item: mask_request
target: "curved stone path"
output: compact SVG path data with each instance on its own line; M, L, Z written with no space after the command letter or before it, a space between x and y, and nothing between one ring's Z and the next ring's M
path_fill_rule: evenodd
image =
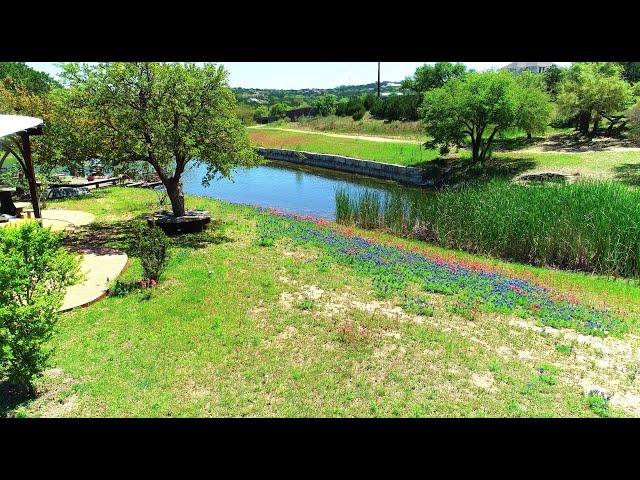
M63 304L60 310L65 311L75 308L87 306L94 302L103 298L106 294L108 289L109 283L119 275L127 264L128 258L125 253L115 250L103 250L96 252L88 251L82 254L82 261L80 269L85 279L80 283L72 286L67 289Z
M105 296L110 282L120 274L127 264L128 256L123 252L113 249L86 247L77 252L82 255L80 270L84 279L79 283L68 288L60 311L65 311L91 304ZM95 219L94 215L89 212L59 209L46 209L42 211L42 225L56 231L71 231L77 227L92 223Z
M42 225L45 227L49 227L55 231L62 231L89 224L95 220L95 215L87 212L61 209L46 209L42 211Z

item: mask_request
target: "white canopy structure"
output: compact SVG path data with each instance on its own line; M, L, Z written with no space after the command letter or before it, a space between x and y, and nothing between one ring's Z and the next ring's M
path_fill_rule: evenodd
M39 135L43 133L42 128L44 124L43 120L38 118L25 116L13 115L0 115L0 139L9 135L17 134L19 139L4 140L3 143L14 143L11 147L6 147L7 151L12 151L17 158L27 177L29 185L32 206L35 218L41 218L41 214L38 199L37 184L32 159L30 139L30 135Z
M0 115L0 138L11 134L16 133L40 126L44 123L42 119L27 116L9 115Z

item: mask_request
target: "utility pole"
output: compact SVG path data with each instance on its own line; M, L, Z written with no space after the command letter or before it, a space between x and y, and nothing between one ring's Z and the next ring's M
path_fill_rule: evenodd
M380 62L378 62L378 73L377 90L377 96L379 99L380 95Z

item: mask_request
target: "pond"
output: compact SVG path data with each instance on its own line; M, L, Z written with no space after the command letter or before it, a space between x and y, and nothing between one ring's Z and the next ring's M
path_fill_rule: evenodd
M422 194L418 189L400 185L394 182L374 179L358 175L273 161L270 161L262 165L248 169L241 168L234 171L232 180L222 179L214 180L207 188L202 185L201 180L206 170L204 166L193 165L184 175L183 180L185 194L205 196L237 203L276 208L288 212L335 220L335 189L342 189L352 192L366 189L387 192L402 190L414 194Z

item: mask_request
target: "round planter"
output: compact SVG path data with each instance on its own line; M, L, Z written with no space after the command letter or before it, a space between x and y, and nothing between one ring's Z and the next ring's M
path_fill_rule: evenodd
M211 214L207 211L188 210L184 216L176 216L169 212L157 213L146 217L149 226L156 226L162 229L168 235L174 235L178 234L202 232L206 229L211 220Z

